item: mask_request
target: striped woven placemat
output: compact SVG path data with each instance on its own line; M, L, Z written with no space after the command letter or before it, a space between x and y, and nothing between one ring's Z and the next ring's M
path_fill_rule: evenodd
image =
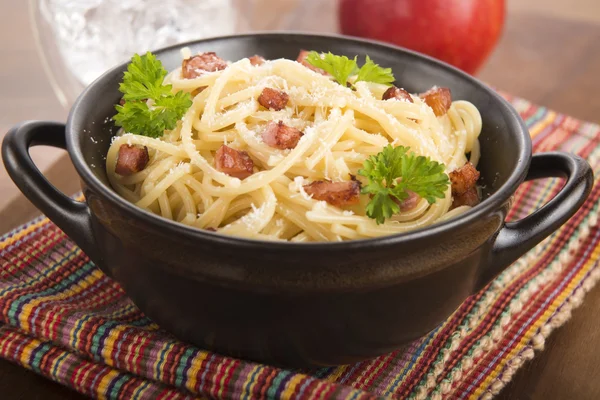
M518 368L544 346L545 339L553 329L564 323L600 275L600 230L598 224L600 189L600 127L535 106L524 100L507 96L529 125L535 151L559 150L577 153L589 160L595 171L596 183L588 201L566 225L515 263L482 291L472 296L446 321L427 336L413 343L407 351L393 353L353 365L322 369L309 375L222 356L184 344L159 328L136 308L118 285L99 271L63 232L45 218L36 219L0 238L0 333L0 356L93 397L127 399L209 397L228 398L359 398L382 397L409 398L491 398L507 383ZM525 216L554 196L561 186L556 178L524 183L517 192L510 220Z

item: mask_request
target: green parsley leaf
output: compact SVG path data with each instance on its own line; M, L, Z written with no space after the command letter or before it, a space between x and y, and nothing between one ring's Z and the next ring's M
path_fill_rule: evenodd
M311 51L308 55L306 60L312 65L325 71L334 77L338 83L344 86L347 84L348 78L358 70L357 65L356 57L352 60L345 56L338 56L331 53L331 52L320 54L315 51Z
M357 63L357 56L350 60L348 57L335 55L330 52L320 54L315 51L311 51L305 60L312 65L325 71L331 75L341 86L347 86L350 76L356 76L355 83L361 81L385 84L390 86L395 80L391 68L383 68L373 62L368 55L364 65L359 69Z
M445 166L427 157L419 156L409 152L410 148L402 146L395 147L388 145L378 154L370 157L364 162L363 168L357 172L368 179L368 183L362 187L362 193L373 195L366 208L367 216L376 220L380 224L400 211L399 203L409 197L407 191L413 191L426 200L431 204L435 203L438 198L443 198L450 183L448 176L445 172Z
M371 82L376 83L384 84L390 86L395 80L393 73L391 68L385 68L381 67L373 62L367 54L365 64L361 67L358 73L355 83L359 81Z
M142 56L134 54L118 90L123 93L124 105L116 105L117 114L112 119L127 132L156 138L162 136L165 130L171 130L175 128L177 123L192 104L191 95L185 92L172 93L172 85L163 85L163 81L167 73L162 64L152 53L148 52ZM147 100L152 104L148 105Z

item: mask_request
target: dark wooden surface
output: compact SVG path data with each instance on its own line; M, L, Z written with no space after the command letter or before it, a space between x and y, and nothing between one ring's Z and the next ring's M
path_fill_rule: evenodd
M572 13L563 0L509 0L509 15L504 35L497 49L479 75L481 79L498 88L576 117L600 123L600 51L600 1L588 0L573 0ZM575 310L572 319L552 334L546 344L546 349L523 367L497 398L508 399L600 399L600 316L600 285L588 294L582 306ZM32 36L29 29L25 1L0 0L0 12L4 17L0 29L0 45L4 55L0 75L0 138L13 124L25 119L45 119L64 120L66 113L55 99L36 54ZM0 360L0 399L80 399L81 395L4 360ZM23 198L0 166L0 234L37 215L37 210ZM78 189L78 180L67 158L54 151L36 150L34 156L51 181L68 194Z

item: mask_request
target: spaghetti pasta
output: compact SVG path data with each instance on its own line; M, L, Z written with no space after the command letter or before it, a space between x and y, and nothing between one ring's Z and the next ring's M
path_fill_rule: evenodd
M411 95L412 101L381 99L388 85L357 81L354 89L338 84L328 76L315 71L296 61L280 59L253 65L247 57L220 70L204 73L192 78L183 78L181 67L172 71L165 77L165 84L172 84L173 90L192 93L192 105L175 128L158 139L122 132L113 138L106 160L107 175L113 188L127 200L162 217L195 227L247 238L301 242L356 240L400 233L426 226L460 214L470 208L464 205L452 209L452 191L449 186L443 198L432 204L421 198L415 200L413 206L378 224L365 214L368 195L361 195L343 204L328 203L307 192L307 184L317 181L352 182L367 158L378 153L388 144L408 146L415 153L444 164L448 174L469 162L476 165L480 158L478 137L482 126L480 114L474 105L466 101L453 101L446 114L439 117L418 95ZM150 160L143 170L124 177L115 172L122 145L146 147ZM242 180L219 165L219 149L224 145L236 152L245 152L249 168ZM257 99L266 87L285 94L286 104L282 109L264 108ZM277 134L297 136L295 146L267 141L264 134L267 127ZM279 127L268 125L280 121Z

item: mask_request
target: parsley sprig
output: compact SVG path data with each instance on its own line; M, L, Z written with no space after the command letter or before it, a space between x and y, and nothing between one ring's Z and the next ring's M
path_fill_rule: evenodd
M427 157L418 156L411 152L409 153L410 148L402 146L395 147L388 145L378 154L370 157L364 162L363 168L357 172L368 179L368 183L362 187L362 193L373 195L366 208L367 216L376 220L379 225L401 210L398 203L409 197L407 191L411 191L426 199L431 204L435 203L437 198L443 198L449 184L449 178L445 172L445 166Z
M335 55L330 52L320 54L315 51L311 51L305 60L312 65L325 71L331 75L341 85L346 86L351 77L355 77L354 83L361 81L379 83L387 85L391 85L395 80L391 68L384 68L374 63L370 57L366 56L365 64L358 69L357 58L349 59L348 57Z
M115 106L117 113L112 119L127 132L156 138L162 136L165 130L175 129L177 123L192 104L191 94L181 91L172 93L172 85L163 85L163 81L167 73L162 64L152 53L148 52L144 55L134 55L124 75L123 80L119 87L119 91L123 93L124 104Z

